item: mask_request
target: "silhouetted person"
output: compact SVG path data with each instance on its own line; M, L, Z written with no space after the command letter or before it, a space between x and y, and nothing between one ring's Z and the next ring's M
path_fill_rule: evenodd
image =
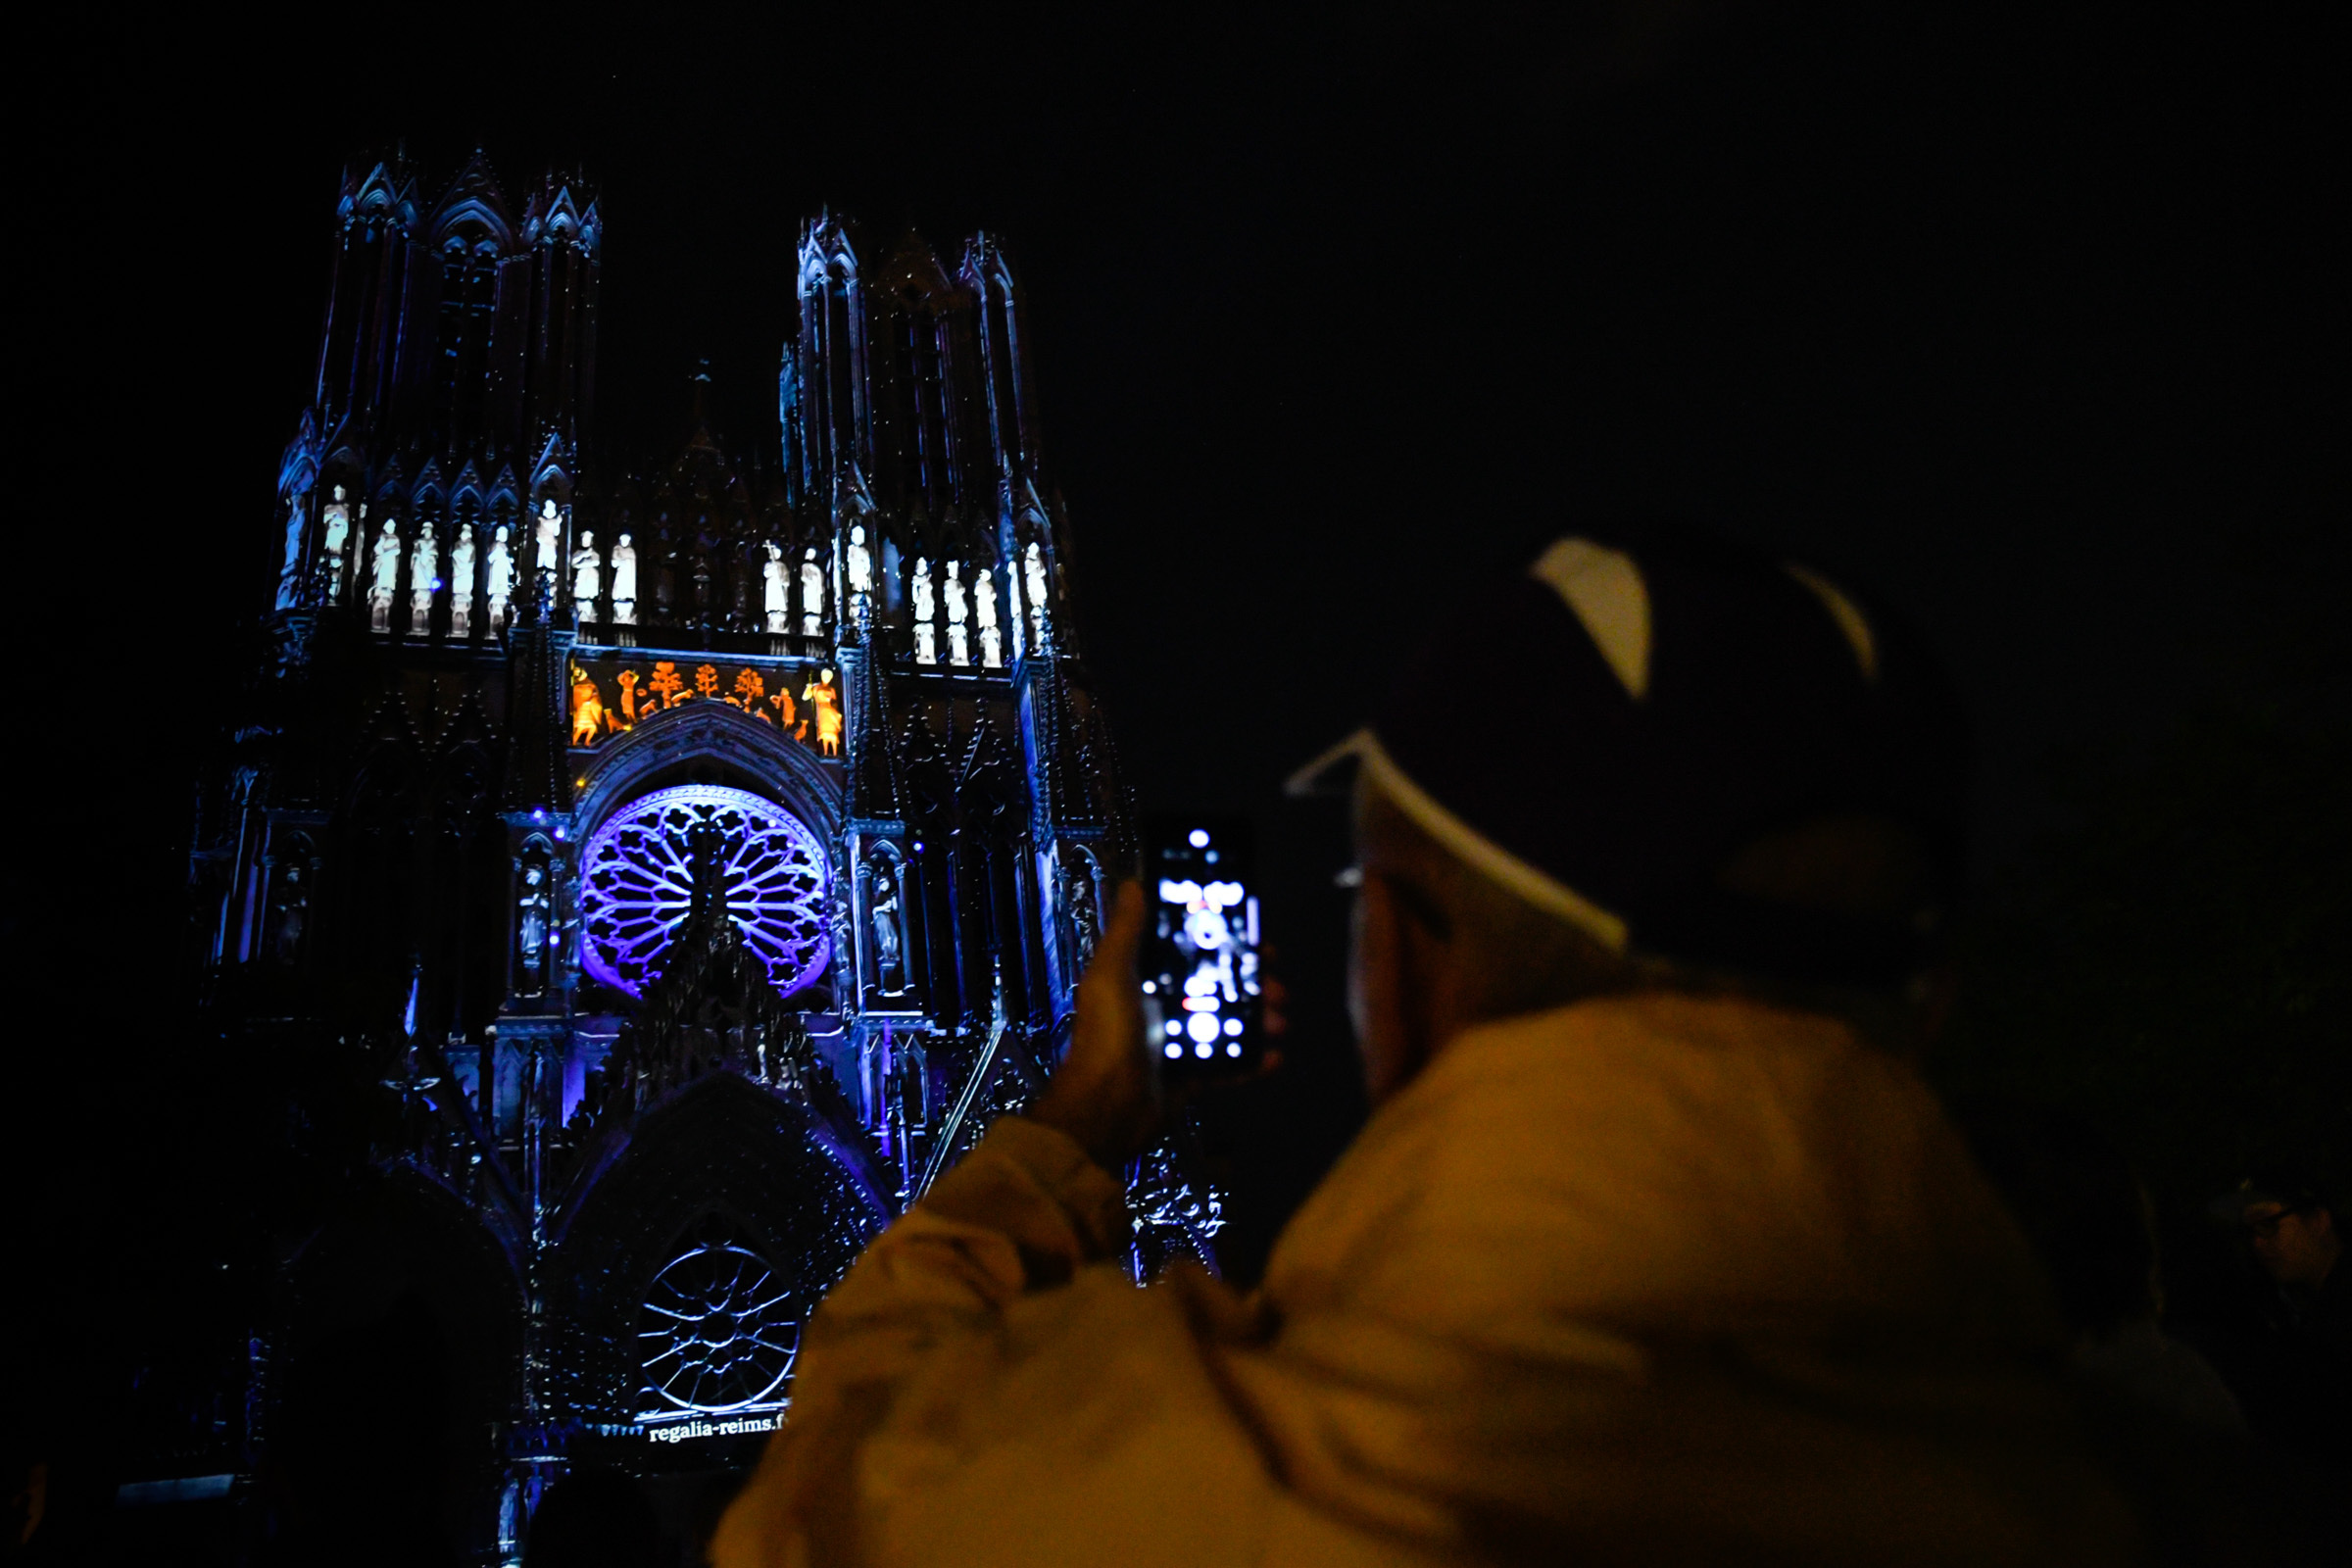
M2097 1126L2080 1114L2009 1106L1965 1112L1960 1120L1986 1175L2007 1202L2044 1268L2073 1340L2070 1359L2080 1373L2131 1411L2216 1433L2244 1434L2245 1420L2227 1383L2192 1347L2167 1334L2160 1325L2164 1290L2150 1200L2126 1155Z
M720 1568L792 1563L1710 1563L2109 1564L2142 1554L2132 1508L2087 1451L2055 1366L2067 1343L2026 1244L1907 1061L1938 1014L1939 939L1960 875L1964 757L1949 698L1896 630L1818 573L1705 543L1564 540L1454 617L1367 729L1307 769L1302 788L1350 770L1360 880L1349 992L1374 1115L1288 1226L1250 1298L1185 1264L1146 1290L1129 1281L1120 1168L1155 1136L1164 1115L1134 971L1144 902L1122 889L1083 986L1067 1058L1026 1114L1005 1118L837 1284L808 1328L791 1415L713 1544Z
M652 1507L635 1481L614 1469L591 1466L577 1469L549 1488L530 1519L522 1568L653 1568L660 1548L658 1527Z
M2330 1461L2352 1460L2352 1271L2343 1262L2344 1246L2331 1200L2302 1172L2283 1168L2261 1172L2242 1183L2229 1201L2246 1249L2270 1287L2260 1297L2256 1324L2237 1367L2237 1389L2256 1436L2285 1450Z

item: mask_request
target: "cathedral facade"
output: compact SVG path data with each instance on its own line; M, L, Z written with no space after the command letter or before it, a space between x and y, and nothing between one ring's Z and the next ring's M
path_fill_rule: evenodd
M885 244L831 216L806 222L788 277L798 320L778 365L777 433L753 463L723 449L696 399L686 446L645 470L593 459L602 213L580 180L551 176L517 209L478 156L435 201L400 159L355 164L341 186L316 395L279 466L262 667L200 801L194 865L208 1014L221 1032L346 1062L367 1086L365 1166L323 1225L290 1243L247 1363L245 1467L293 1475L352 1418L341 1378L403 1321L443 1392L455 1537L471 1561L513 1560L540 1492L586 1459L656 1477L740 1468L788 1405L800 1323L861 1247L1053 1068L1108 885L1132 860L1128 804L1072 616L1067 519L1042 466L1020 290L999 246L979 235L950 264L912 234ZM1216 1202L1167 1148L1132 1172L1138 1273L1180 1251L1211 1260Z

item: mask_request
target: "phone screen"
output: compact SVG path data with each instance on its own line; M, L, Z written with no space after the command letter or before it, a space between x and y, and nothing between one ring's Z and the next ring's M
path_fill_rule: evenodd
M1262 1051L1258 914L1250 829L1247 820L1163 816L1145 823L1143 880L1152 921L1139 966L1147 1027L1168 1073L1223 1075L1256 1066Z

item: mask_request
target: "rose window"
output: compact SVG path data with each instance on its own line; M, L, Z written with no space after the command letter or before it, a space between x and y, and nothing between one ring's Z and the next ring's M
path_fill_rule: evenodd
M789 1290L760 1255L731 1241L706 1240L671 1261L656 1277L642 1308L639 1335L649 1406L642 1419L688 1414L720 1414L778 1403L797 1353L800 1326L788 1309Z
M580 880L586 968L596 979L636 997L661 974L668 947L693 907L694 862L688 840L697 827L709 823L721 833L720 865L728 913L778 994L789 997L818 979L830 958L825 917L826 855L816 836L799 818L762 797L745 791L711 785L684 785L654 792L626 805L597 829L584 848Z

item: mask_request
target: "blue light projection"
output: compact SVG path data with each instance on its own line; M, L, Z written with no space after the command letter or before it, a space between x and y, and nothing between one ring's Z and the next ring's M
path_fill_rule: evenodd
M800 1325L786 1313L788 1290L760 1255L731 1241L706 1240L671 1261L656 1276L643 1306L639 1332L649 1407L639 1417L649 1421L698 1414L723 1414L778 1404L797 1354Z
M811 830L780 806L748 791L710 785L682 785L651 793L623 807L598 828L583 848L580 876L585 966L596 979L636 997L660 975L669 943L692 909L693 876L688 835L699 823L711 823L724 834L723 867L728 912L778 994L789 997L818 979L831 956L825 922L828 859Z

